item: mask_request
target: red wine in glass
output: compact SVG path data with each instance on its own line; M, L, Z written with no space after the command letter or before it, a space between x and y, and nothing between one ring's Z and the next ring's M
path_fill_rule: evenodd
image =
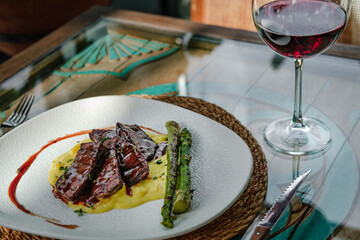
M287 118L277 119L268 123L264 129L263 133L265 142L273 149L284 154L295 155L308 155L317 153L326 149L330 146L332 139L331 133L327 125L315 118L307 117L303 117L302 112L302 78L303 60L323 52L329 48L338 38L344 29L350 13L351 5L351 0L252 0L252 5L253 19L260 36L269 47L279 54L294 59L295 67L294 109L292 118Z
M276 52L286 57L301 59L307 58L323 52L327 49L335 42L342 32L346 24L346 11L338 5L332 2L315 0L306 0L294 2L290 0L288 1L278 1L269 3L259 8L258 12L254 16L254 21L260 35L266 43Z

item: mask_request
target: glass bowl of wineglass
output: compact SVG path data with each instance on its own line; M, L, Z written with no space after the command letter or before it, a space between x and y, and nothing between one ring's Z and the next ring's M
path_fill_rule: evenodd
M314 118L307 118L302 116L302 76L303 60L319 54L325 51L338 39L345 27L349 17L350 12L351 0L252 0L253 19L258 32L260 36L269 47L282 56L293 59L295 63L295 80L294 111L292 117L275 120L266 126L264 132L264 138L267 144L275 150L279 152L291 155L305 155L314 154L324 150L330 145L332 139L331 134L327 126L322 122Z

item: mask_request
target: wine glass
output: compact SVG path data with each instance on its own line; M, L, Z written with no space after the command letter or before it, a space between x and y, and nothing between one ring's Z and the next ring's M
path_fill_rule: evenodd
M288 118L276 120L268 124L264 131L264 138L268 145L278 152L293 155L307 155L319 152L327 148L331 142L332 138L329 130L324 123L319 120L312 118L306 118L302 116L302 74L303 60L321 53L328 49L338 38L345 27L349 17L350 12L351 0L252 0L253 19L259 34L265 43L277 53L283 56L294 59L295 65L295 81L294 112L292 118Z

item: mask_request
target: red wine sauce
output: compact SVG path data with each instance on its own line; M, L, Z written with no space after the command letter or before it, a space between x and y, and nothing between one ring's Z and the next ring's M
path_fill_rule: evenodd
M132 189L126 186L126 193L128 196L132 196L133 194Z
M24 206L19 203L16 197L16 189L19 182L22 177L26 172L40 153L48 147L62 140L73 137L81 135L90 133L92 131L90 130L84 130L86 131L82 131L57 138L56 139L51 141L45 145L37 152L30 156L26 162L18 169L17 173L18 173L11 183L8 190L8 194L10 199L14 204L17 208L25 213L35 216L40 217L44 219L48 222L62 227L73 229L79 226L75 225L69 225L61 224L58 220L41 216L31 212L31 211L27 210Z

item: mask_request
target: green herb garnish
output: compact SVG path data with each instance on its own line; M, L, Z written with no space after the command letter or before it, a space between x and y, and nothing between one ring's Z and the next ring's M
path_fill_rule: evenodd
M156 165L157 164L159 165L163 163L161 159L160 159L156 161Z
M83 216L83 213L82 209L77 210L73 211L79 215L77 216Z
M59 170L62 170L67 171L68 170L68 166L64 167L65 166L60 166Z
M68 166L64 167L62 166L61 165L59 169L61 170L65 170L64 171L62 175L62 180L65 180L65 175L68 169Z

